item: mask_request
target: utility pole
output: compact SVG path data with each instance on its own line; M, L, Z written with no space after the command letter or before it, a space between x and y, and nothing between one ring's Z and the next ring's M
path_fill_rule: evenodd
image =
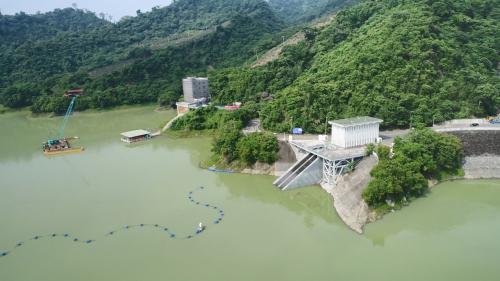
M328 117L325 117L325 133L323 134L327 135L328 123Z

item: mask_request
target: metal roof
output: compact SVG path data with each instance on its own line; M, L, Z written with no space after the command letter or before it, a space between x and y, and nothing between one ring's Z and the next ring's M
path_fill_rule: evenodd
M135 130L121 133L121 135L128 138L132 138L146 135L150 135L151 133L149 131L140 129L139 130Z
M329 121L328 124L343 127L350 127L354 126L370 124L377 123L381 123L384 121L380 119L367 116L363 116L359 117L356 117L344 119Z

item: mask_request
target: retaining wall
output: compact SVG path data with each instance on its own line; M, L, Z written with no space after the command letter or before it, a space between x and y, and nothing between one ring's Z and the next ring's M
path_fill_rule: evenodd
M454 135L461 139L462 143L463 143L465 156L477 156L486 154L493 155L500 155L500 130L474 130L472 131L462 131L448 132Z

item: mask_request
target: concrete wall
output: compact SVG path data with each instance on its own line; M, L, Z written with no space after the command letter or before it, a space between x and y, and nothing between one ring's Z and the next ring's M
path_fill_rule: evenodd
M343 127L343 126L332 125L332 130L331 143L335 145L343 148L347 148L365 145L371 143L375 143L379 135L379 126L378 122L373 124L364 124L352 126Z
M292 180L287 186L284 190L288 190L317 184L321 182L322 178L323 160L319 157L312 162L309 166Z
M453 119L455 120L446 121L442 124L445 125L469 125L473 123L484 124L488 124L489 122L485 119Z

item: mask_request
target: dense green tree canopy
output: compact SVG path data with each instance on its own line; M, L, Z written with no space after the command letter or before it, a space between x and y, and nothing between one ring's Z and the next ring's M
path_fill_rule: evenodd
M87 96L78 100L77 109L110 107L122 104L132 104L158 101L163 104L173 105L181 93L181 78L190 75L202 74L209 69L240 65L254 54L254 48L267 49L280 42L276 32L283 26L264 1L259 0L237 1L222 0L202 1L183 0L161 9L157 9L130 19L126 19L116 24L109 24L86 31L61 33L48 40L40 40L8 49L0 53L1 72L0 79L0 102L17 107L32 105L32 111L37 112L57 111L68 102L58 96L69 88L80 87L85 89ZM9 97L14 92L11 87L18 89L29 80L34 93L24 99L19 95ZM169 44L170 33L175 33L179 42L175 44ZM177 25L169 30L164 25L172 21L177 18ZM191 34L192 28L203 26L202 33Z
M59 94L72 87L84 87L89 96L79 100L76 110L157 101L163 105L172 105L181 94L180 80L183 76L208 74L211 81L211 94L215 103L224 104L236 101L257 103L263 127L275 131L286 131L292 126L304 128L306 132L324 132L325 120L362 115L370 115L383 119L385 127L407 127L411 124L429 124L453 118L490 115L498 112L500 105L500 79L498 75L500 36L500 4L493 0L454 1L446 0L366 0L351 8L339 12L327 26L302 28L305 40L283 49L279 58L262 67L250 67L256 57L281 42L281 34L291 35L292 30L283 30L284 25L264 0L233 1L229 0L180 0L165 8L158 8L114 24L98 20L91 14L71 9L58 11L47 16L49 22L60 16L62 24L40 31L40 38L21 31L15 44L7 44L0 53L0 102L11 107L32 106L33 112L58 111L67 103ZM11 31L29 21L36 30L43 15L2 16L2 22L9 22L10 30L0 26L1 36L13 36ZM350 1L326 1L292 0L286 9L310 8L316 5L339 5ZM69 14L82 19L80 25L66 23ZM270 1L272 7L284 7L283 0Z
M307 40L295 46L285 48L280 59L265 66L251 69L241 68L213 74L216 100L262 100L262 122L266 128L277 131L289 130L291 123L310 132L323 132L325 118L334 119L362 115L376 116L384 120L383 127L407 127L411 124L429 124L455 118L496 114L500 107L500 79L498 75L500 36L500 5L498 1L486 0L464 1L430 1L380 0L376 1L366 1L338 13L333 22L323 29L305 29ZM269 92L270 98L261 99L262 92Z
M44 14L28 15L22 12L14 15L0 15L0 45L5 46L19 45L24 43L29 40L31 42L39 40L52 38L58 34L66 32L82 32L86 31L109 24L110 23L97 17L94 13L77 9L69 8L59 9Z
M435 133L429 129L412 130L408 137L402 138L396 138L392 158L388 147L380 146L376 149L380 162L371 172L374 179L370 182L367 188L363 193L363 198L370 206L374 207L385 205L387 199L398 204L413 197L417 197L423 195L428 189L428 179L438 179L444 174L456 174L461 167L464 155L461 142L456 136Z
M356 0L269 0L269 4L277 14L287 22L292 23L297 23L306 22L331 13L351 5L360 1Z

